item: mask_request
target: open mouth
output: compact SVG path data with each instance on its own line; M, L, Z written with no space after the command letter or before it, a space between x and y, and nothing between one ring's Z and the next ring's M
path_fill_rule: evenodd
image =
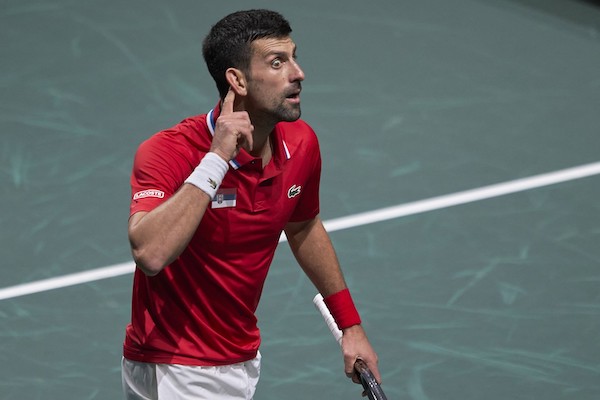
M297 102L298 101L300 100L300 91L298 91L287 95L286 98L286 99Z
M292 90L286 95L286 99L294 101L299 101L300 97L301 87L300 85L294 85L294 87L290 89Z

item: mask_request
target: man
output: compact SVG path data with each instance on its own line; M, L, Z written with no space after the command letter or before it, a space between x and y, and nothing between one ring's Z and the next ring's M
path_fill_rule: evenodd
M158 133L142 144L136 154L131 181L132 196L129 236L136 267L133 291L132 320L126 330L123 364L123 384L126 399L252 399L258 379L260 362L260 337L255 314L265 279L282 231L287 235L288 242L299 264L323 296L344 335L342 347L346 374L355 381L353 362L359 357L366 361L378 379L377 358L360 324L360 319L348 291L330 240L319 218L319 186L321 162L317 139L311 128L300 119L300 92L304 74L296 60L296 47L290 36L291 28L280 14L266 10L251 10L231 14L214 25L203 43L203 54L222 100L207 114L189 118L172 128Z

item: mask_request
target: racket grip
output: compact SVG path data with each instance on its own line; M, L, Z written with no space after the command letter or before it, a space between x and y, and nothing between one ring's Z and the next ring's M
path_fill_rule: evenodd
M355 363L354 368L359 377L366 394L370 400L388 400L366 364L360 357ZM313 303L324 319L329 329L340 346L341 346L343 333L338 327L323 298L319 292L313 299Z
M313 299L313 303L324 319L329 329L337 342L341 347L342 335L342 331L338 327L333 317L330 312L325 303L322 295L319 292Z

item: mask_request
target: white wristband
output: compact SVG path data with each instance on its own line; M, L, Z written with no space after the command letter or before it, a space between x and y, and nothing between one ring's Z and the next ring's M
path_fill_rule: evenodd
M215 197L217 190L229 168L229 164L214 152L208 152L195 169L185 181L187 183L194 185L209 195L212 200Z

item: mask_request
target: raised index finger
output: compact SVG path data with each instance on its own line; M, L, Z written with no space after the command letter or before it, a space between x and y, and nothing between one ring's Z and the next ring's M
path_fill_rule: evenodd
M225 115L234 113L233 112L233 106L235 98L235 92L230 88L223 101L222 107L220 115Z

